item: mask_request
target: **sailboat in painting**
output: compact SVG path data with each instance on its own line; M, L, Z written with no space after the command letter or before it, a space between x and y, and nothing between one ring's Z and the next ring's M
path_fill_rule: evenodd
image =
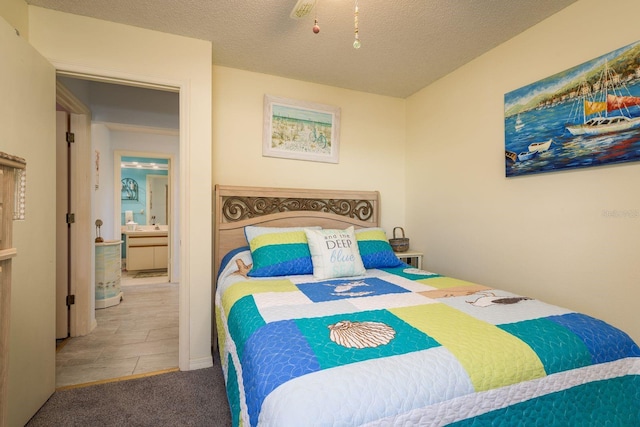
M515 124L515 129L516 131L520 131L524 126L524 124L519 114L518 113Z
M592 87L585 81L580 89L582 106L582 123L576 124L569 124L565 127L573 136L584 135L599 135L607 133L623 131L640 127L640 116L633 117L630 108L640 105L640 97L632 96L621 93L627 88L618 75L606 64L599 79Z

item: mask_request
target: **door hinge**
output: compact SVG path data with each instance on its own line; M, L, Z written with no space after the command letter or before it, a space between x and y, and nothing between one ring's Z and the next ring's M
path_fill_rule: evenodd
M74 143L75 141L75 137L74 133L70 132L66 132L66 141L69 143Z
M75 303L75 295L67 295L66 300L66 304L67 306L74 305Z
M75 223L75 214L73 213L67 213L66 216L66 223L69 224Z

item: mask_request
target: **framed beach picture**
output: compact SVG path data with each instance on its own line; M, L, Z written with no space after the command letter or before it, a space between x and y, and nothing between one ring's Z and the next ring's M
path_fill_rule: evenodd
M636 161L640 160L640 42L636 42L539 81L505 94L505 164L507 177L536 173Z
M264 95L264 104L263 156L323 162L338 163L339 147L340 115L340 108L332 106L266 95Z

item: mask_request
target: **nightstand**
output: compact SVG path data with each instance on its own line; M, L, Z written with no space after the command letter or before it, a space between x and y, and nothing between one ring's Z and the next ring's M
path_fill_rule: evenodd
M402 261L410 265L415 268L422 269L423 253L409 250L410 251L396 253L396 256Z

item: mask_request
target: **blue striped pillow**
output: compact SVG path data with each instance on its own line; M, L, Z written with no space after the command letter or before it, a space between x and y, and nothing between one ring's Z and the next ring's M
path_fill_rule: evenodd
M361 257L364 265L366 269L379 268L385 268L398 267L404 263L397 257L388 241L385 231L381 228L366 228L356 229L355 232Z
M263 277L313 274L313 266L306 236L303 227L290 227L286 228L246 226L244 232L251 251L253 265L247 276L252 277ZM321 227L305 227L309 229L321 229Z

